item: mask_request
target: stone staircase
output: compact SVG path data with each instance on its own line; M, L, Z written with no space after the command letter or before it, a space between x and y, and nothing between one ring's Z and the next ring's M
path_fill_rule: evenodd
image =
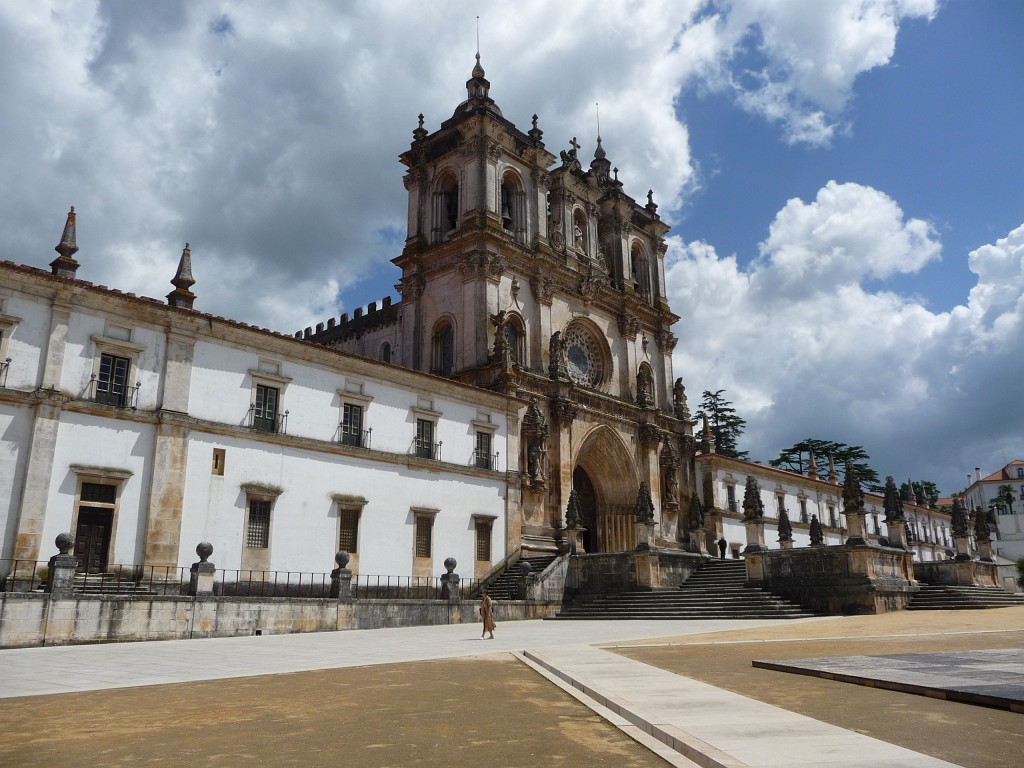
M690 619L697 620L806 618L814 615L793 604L760 589L744 586L746 579L745 561L739 560L712 560L696 571L681 587L648 591L579 596L563 607L554 618L561 619Z
M913 595L907 608L909 610L963 610L1007 607L1024 605L1024 594L1013 594L997 587L936 585L921 584L920 590Z
M556 559L556 555L536 557L521 558L514 564L506 568L494 579L487 586L488 592L492 599L503 601L523 599L519 592L519 584L522 574L519 563L528 562L531 567L530 572L534 574L540 574Z
M74 576L73 591L78 594L87 594L106 595L117 594L129 596L145 596L158 594L148 587L134 581L120 578L116 574L108 573L92 573L88 574L78 573Z

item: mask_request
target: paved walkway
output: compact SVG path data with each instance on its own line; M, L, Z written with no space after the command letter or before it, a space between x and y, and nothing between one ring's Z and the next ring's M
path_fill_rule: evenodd
M494 640L478 640L473 626L461 625L310 634L7 650L0 651L0 698L97 690L465 657L514 652L553 679L575 689L575 696L675 766L865 765L916 768L953 765L777 707L592 646L725 631L768 635L784 626L791 632L802 626L810 634L828 634L829 618L798 621L595 621L502 623Z

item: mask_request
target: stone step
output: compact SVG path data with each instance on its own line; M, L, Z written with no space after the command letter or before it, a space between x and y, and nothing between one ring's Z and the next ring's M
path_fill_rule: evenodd
M908 606L908 610L966 610L1007 607L1024 605L1024 595L1008 593L996 587L936 585L922 585L919 591L914 594Z

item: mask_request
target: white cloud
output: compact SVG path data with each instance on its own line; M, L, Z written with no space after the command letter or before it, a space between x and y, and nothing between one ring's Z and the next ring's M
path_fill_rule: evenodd
M752 456L766 461L801 438L812 437L865 445L879 474L903 474L916 467L948 492L955 489L965 467L1001 465L1024 450L1021 416L1005 412L1024 377L1024 226L970 254L967 264L978 278L965 303L949 312L932 312L917 300L877 286L876 279L917 272L939 254L935 232L922 221L905 217L893 200L869 187L829 183L811 204L792 199L776 217L759 259L743 271L734 256L719 257L710 245L673 240L666 277L671 303L683 311L674 365L692 393L724 388L748 423L747 447Z
M742 108L781 124L789 143L827 144L834 135L858 75L888 63L893 56L900 22L913 18L931 19L937 11L937 0L726 0L722 0L721 37L726 41L717 86L733 90Z

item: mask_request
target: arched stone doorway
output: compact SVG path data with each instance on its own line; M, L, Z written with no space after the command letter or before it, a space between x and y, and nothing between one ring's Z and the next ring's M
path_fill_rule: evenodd
M636 547L634 505L639 481L634 459L617 433L608 426L599 426L589 433L578 452L573 471L573 487L577 490L587 531L584 535L584 548L588 553L628 551Z

